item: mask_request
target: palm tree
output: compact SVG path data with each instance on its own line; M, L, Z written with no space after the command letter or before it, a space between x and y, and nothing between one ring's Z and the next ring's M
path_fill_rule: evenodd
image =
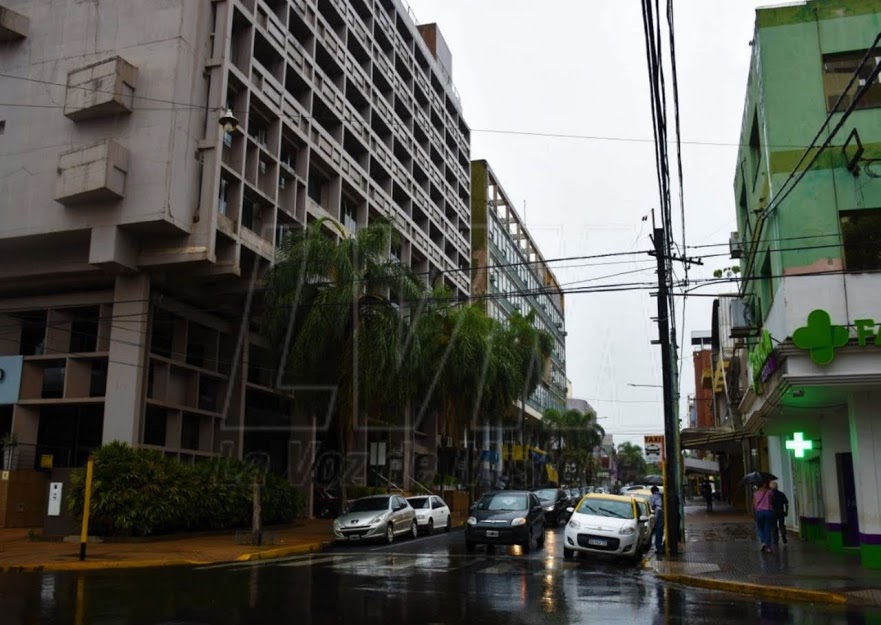
M555 450L555 458L558 466L562 466L569 462L574 463L576 467L576 473L580 476L585 475L590 471L591 475L585 477L589 482L592 477L591 464L594 452L602 443L605 431L596 421L596 414L592 412L583 413L575 409L569 409L562 413L555 409L547 409L544 414L544 421L553 434L555 441L552 446Z
M444 435L458 438L465 428L472 427L479 429L502 423L510 412L524 382L520 355L509 329L486 315L481 307L472 305L446 306L429 304L421 309L414 322L422 349L425 375L421 378L422 398L418 412L420 416L437 409Z
M322 219L299 231L291 233L282 243L277 262L267 274L261 321L264 334L276 350L279 364L278 383L302 389L298 394L298 405L315 413L326 412L330 393L331 416L343 460L343 472L347 453L354 443L354 428L367 414L398 413L418 386L412 372L419 370L421 344L409 332L408 319L401 315L399 301L416 301L425 294L425 286L415 275L388 256L395 232L390 222L381 219L349 236L335 221ZM341 480L342 498L345 502L345 482Z
M617 451L617 461L619 473L619 480L623 483L631 483L640 479L646 473L646 463L642 448L629 442L626 442L619 445Z

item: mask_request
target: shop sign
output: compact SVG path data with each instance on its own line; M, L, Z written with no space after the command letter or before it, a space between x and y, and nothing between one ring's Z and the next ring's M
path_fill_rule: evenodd
M848 327L832 324L829 313L821 308L811 312L808 317L806 326L797 329L793 334L793 342L796 347L808 351L812 361L819 365L828 365L834 360L835 350L847 344L850 338ZM874 319L859 319L854 321L856 332L857 343L861 348L870 345L881 346L881 329Z
M804 458L806 451L813 449L813 440L805 439L803 432L794 432L792 440L786 440L785 445L786 449L792 451L794 456L797 458Z
M767 381L777 368L778 364L773 349L773 345L771 335L767 330L763 330L759 342L751 351L749 355L749 361L752 384L756 394L762 394L762 384Z

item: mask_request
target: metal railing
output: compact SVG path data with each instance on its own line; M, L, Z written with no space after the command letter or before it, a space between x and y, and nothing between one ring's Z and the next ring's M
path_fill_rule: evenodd
M38 470L56 467L71 467L74 454L70 448L55 446L17 443L17 444L3 446L0 450L0 470L8 471L19 470ZM51 456L51 466L43 466L43 461L45 456ZM88 454L85 450L84 456Z

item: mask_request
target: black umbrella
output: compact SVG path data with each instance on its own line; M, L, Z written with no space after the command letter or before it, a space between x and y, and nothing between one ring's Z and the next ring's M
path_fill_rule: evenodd
M778 479L777 476L770 473L758 471L760 472L752 472L745 475L741 480L741 484L761 484Z
M642 481L643 484L651 486L652 485L658 486L662 486L664 481L662 476L656 475L651 475L649 476L645 476Z

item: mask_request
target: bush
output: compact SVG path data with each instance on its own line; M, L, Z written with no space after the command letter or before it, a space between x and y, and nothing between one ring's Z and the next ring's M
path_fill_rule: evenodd
M98 535L113 536L143 536L183 531L248 527L251 521L253 480L263 474L253 465L237 460L215 458L190 467L168 458L156 451L130 447L115 441L94 451L95 460L90 519L91 531ZM303 512L304 502L302 495L283 478L268 473L264 478L262 501L263 520L266 525L288 523ZM85 470L79 469L71 473L71 486L68 498L69 511L78 519L82 519Z

